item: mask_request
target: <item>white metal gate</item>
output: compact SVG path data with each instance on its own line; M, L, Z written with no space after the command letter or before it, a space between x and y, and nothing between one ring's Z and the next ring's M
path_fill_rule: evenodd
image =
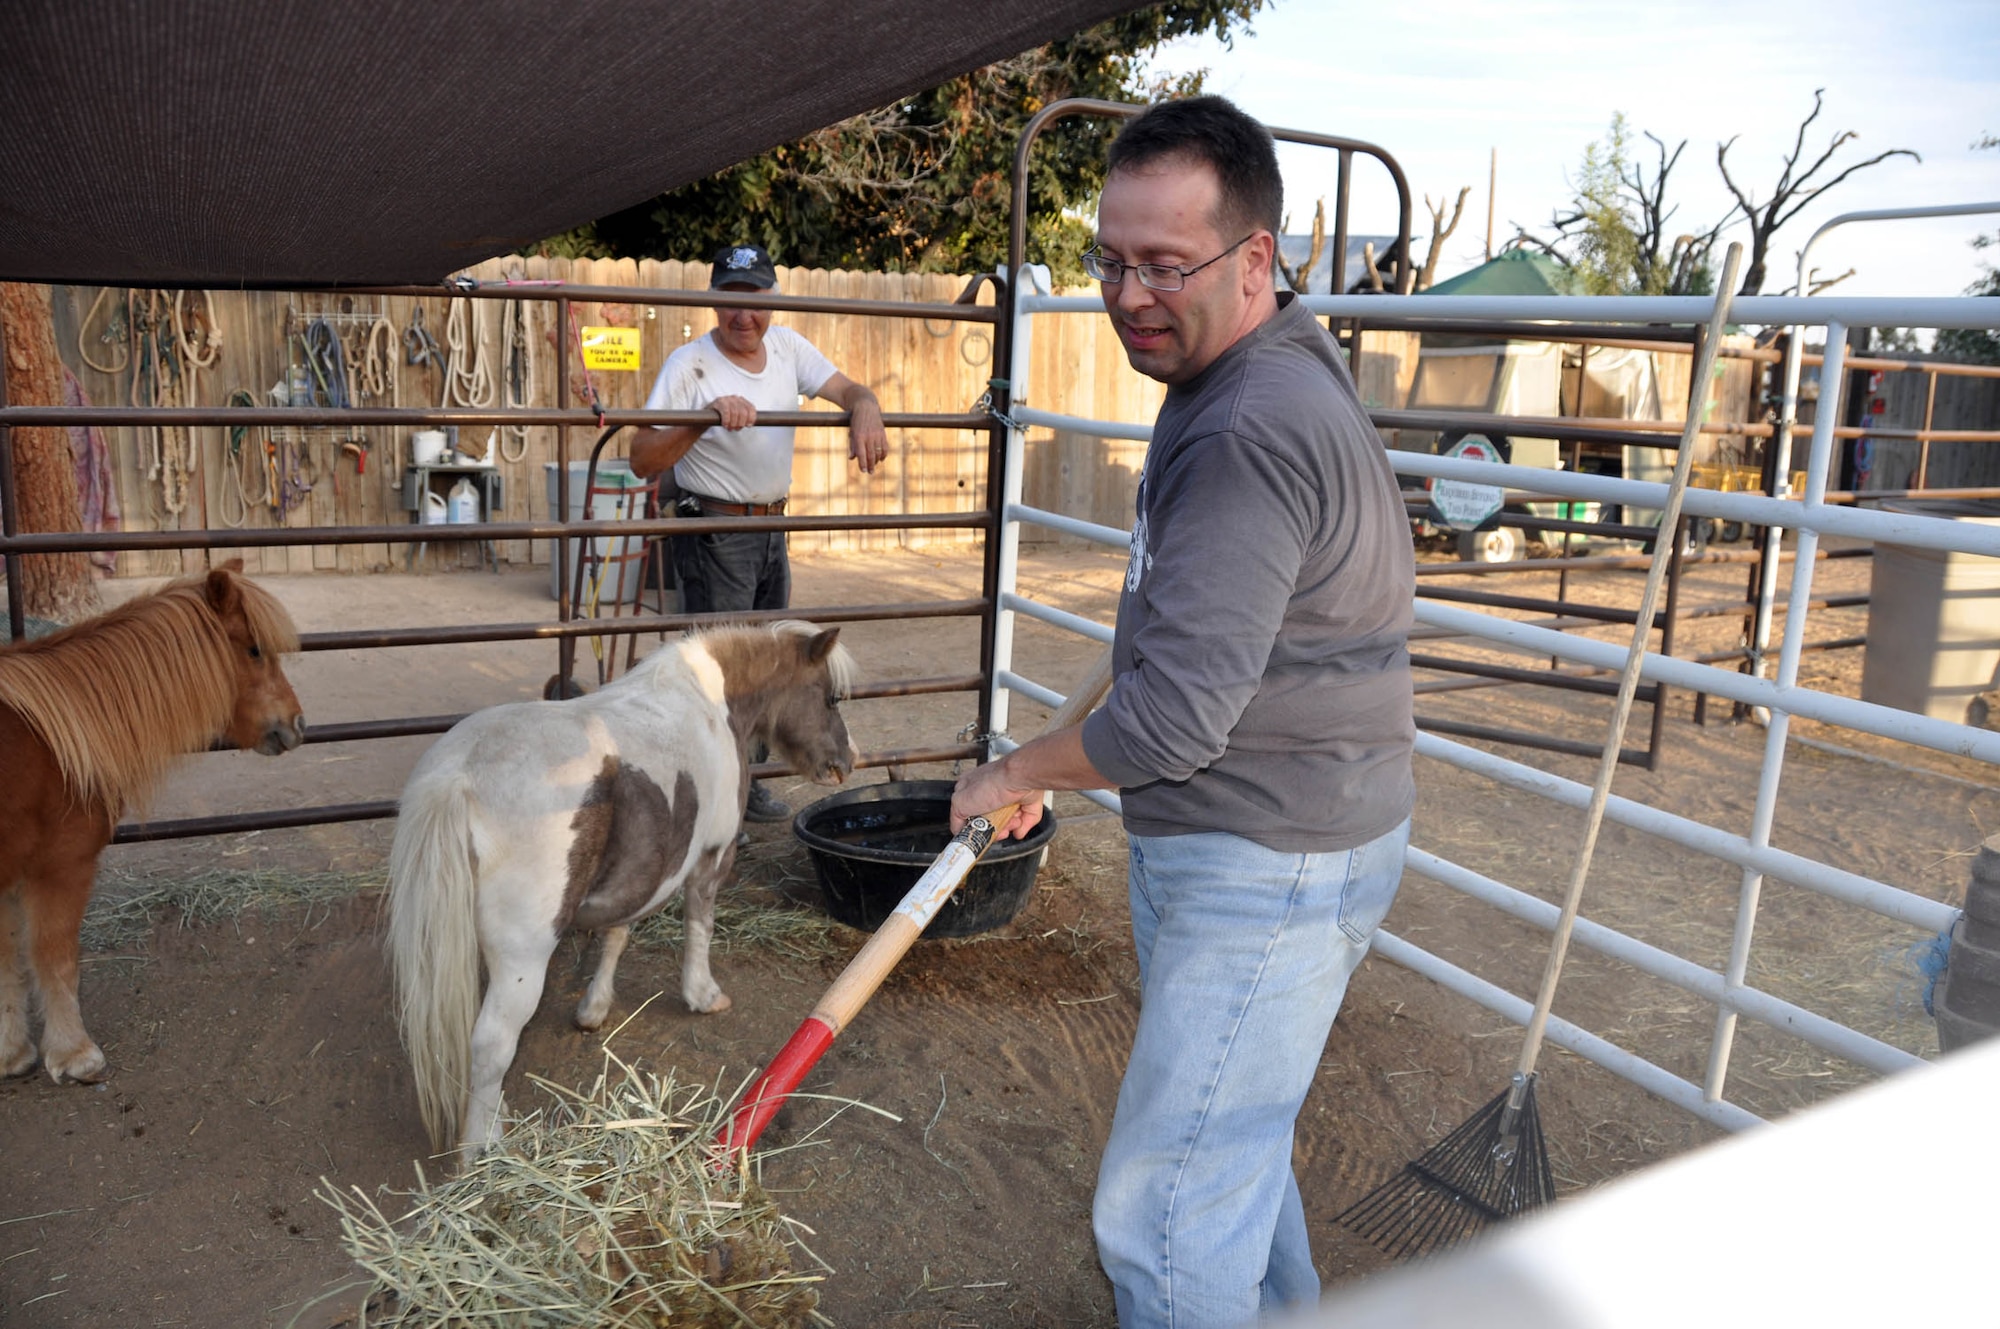
M1754 1126L1762 1118L1725 1097L1737 1021L1759 1020L1877 1073L1894 1073L1921 1060L1898 1047L1748 984L1746 975L1762 886L1767 876L1926 931L1945 932L1958 910L1893 885L1774 846L1770 841L1791 720L1796 716L2000 765L2000 734L1811 689L1798 682L1819 540L1831 533L1925 549L2000 556L2000 527L1825 503L1848 327L1986 328L2000 325L1994 300L1748 297L1734 300L1734 321L1770 326L1824 327L1827 346L1803 492L1778 496L1688 489L1686 513L1789 531L1795 554L1775 678L1648 653L1642 678L1742 702L1769 716L1754 806L1745 828L1712 825L1613 796L1606 818L1740 868L1740 900L1728 963L1718 971L1588 919L1578 919L1574 940L1712 1004L1716 1018L1705 1077L1698 1084L1567 1020L1550 1019L1548 1039L1724 1130ZM1017 745L1007 734L1010 692L1055 706L1061 693L1014 670L1013 628L1018 613L1104 643L1111 628L1023 596L1017 584L1019 527L1031 523L1110 546L1129 546L1130 533L1022 504L1022 457L1027 427L1059 428L1108 438L1149 440L1151 426L1060 415L1023 406L1013 409L1005 475L991 724L996 755ZM1303 296L1316 314L1352 317L1585 322L1596 324L1701 324L1713 307L1704 297L1499 298L1427 296ZM1392 463L1401 474L1510 486L1569 499L1663 509L1667 485L1392 451ZM1477 611L1418 600L1417 623L1500 646L1618 672L1626 649ZM1417 753L1574 808L1588 803L1590 787L1431 733L1418 734ZM1406 868L1540 929L1553 929L1558 906L1412 844ZM1384 929L1374 943L1379 953L1517 1024L1526 1025L1532 1003ZM1016 292L1011 367L1031 365L1032 316L1040 312L1103 316L1100 300L1029 290ZM1033 385L1014 382L1015 401L1034 401ZM1092 791L1083 796L1115 810L1116 796Z

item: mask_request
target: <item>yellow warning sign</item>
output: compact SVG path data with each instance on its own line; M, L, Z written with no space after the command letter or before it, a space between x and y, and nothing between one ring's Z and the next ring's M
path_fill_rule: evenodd
M638 328L611 326L586 326L581 329L581 348L585 367L592 370L637 371L641 366L641 334Z

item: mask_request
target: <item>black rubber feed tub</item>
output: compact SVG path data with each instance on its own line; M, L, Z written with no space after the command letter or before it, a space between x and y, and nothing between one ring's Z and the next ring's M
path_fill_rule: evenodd
M839 922L871 933L886 919L950 841L949 810L953 781L895 781L843 791L811 805L795 816L792 829L812 857L828 913ZM1054 814L1046 809L1040 822L1025 839L995 842L925 929L924 939L973 936L1011 922L1029 897L1046 848L1056 831Z

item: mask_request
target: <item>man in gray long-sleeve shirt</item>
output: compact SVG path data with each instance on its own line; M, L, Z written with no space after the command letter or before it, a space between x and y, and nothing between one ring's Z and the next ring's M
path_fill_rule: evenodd
M1330 334L1271 280L1282 187L1269 134L1226 101L1208 97L1159 104L1129 124L1112 146L1090 268L1134 368L1169 385L1142 474L1107 703L1077 728L1033 741L964 777L953 800L954 821L1020 800L1025 809L1002 833L1026 833L1048 789L1119 787L1130 844L1129 886L1141 980L1140 1023L1098 1180L1093 1223L1123 1329L1217 1329L1253 1323L1263 1308L1312 1302L1319 1293L1291 1159L1293 1127L1350 976L1396 894L1413 802L1411 684L1406 646L1414 587L1412 547L1397 484Z

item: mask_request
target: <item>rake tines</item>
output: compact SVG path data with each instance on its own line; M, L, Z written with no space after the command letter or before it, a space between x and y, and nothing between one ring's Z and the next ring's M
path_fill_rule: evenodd
M1548 1204L1555 1195L1533 1091L1534 1076L1522 1076L1421 1157L1406 1164L1397 1175L1339 1214L1338 1220L1395 1259L1439 1251L1493 1223ZM1519 1099L1510 1113L1509 1101Z

